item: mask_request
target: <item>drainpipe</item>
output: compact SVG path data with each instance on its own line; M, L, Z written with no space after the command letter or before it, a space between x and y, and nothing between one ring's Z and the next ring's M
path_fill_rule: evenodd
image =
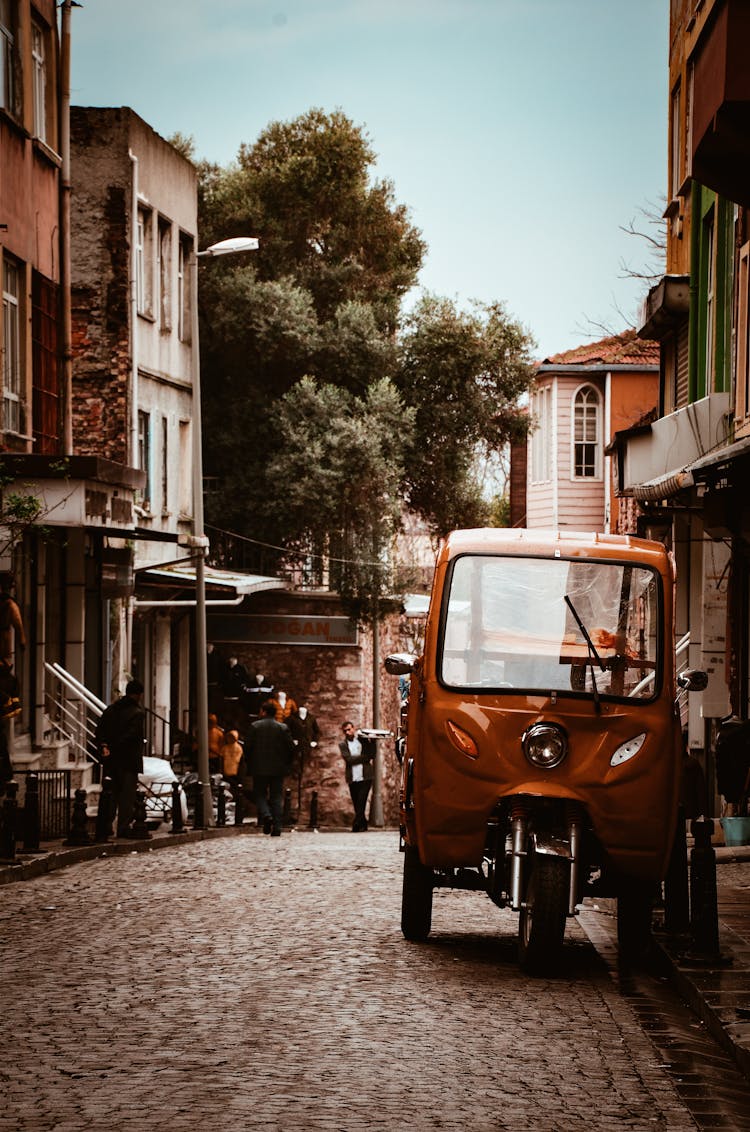
M138 158L130 148L128 152L131 163L132 180L131 185L131 233L130 278L130 335L131 357L131 406L129 462L132 467L138 467L138 392L139 388L138 371L138 284L137 261L138 235ZM133 651L134 597L125 598L123 605L126 646L125 661L129 669L132 667Z
M59 130L61 157L60 190L60 305L62 336L62 434L64 456L73 455L72 341L70 201L71 191L70 146L70 28L71 10L74 5L73 0L63 0L61 7L60 42L60 69Z
M373 721L373 728L380 729L381 698L380 693L380 631L379 602L376 598L376 611L372 626L372 683L373 703L372 707ZM382 758L379 741L375 739L375 750L373 791L370 809L370 821L374 828L383 828L384 824L382 793L382 779L383 775Z
M132 168L131 201L130 314L131 370L131 413L129 462L132 467L138 467L138 307L137 274L138 218L138 157L129 149L129 156Z

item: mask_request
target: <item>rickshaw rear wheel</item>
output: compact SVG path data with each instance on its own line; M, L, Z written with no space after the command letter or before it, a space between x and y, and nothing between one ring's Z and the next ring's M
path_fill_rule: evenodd
M530 872L524 903L519 916L518 952L520 966L526 972L536 974L552 971L560 960L563 944L569 893L569 865L566 859L555 856L532 853Z
M401 923L401 930L407 940L418 942L424 941L428 937L431 927L433 888L433 870L422 863L417 848L406 844L404 854Z
M627 962L637 962L646 958L651 950L652 904L652 892L646 882L624 881L619 891L617 901L617 924L618 950L620 958Z

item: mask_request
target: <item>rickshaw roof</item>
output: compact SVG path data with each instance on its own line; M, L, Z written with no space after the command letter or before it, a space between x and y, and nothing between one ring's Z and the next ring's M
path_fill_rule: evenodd
M668 568L668 551L662 543L633 536L587 532L513 528L479 528L453 531L447 538L441 555L452 559L463 554L493 554L550 557L576 557L636 561L662 571Z

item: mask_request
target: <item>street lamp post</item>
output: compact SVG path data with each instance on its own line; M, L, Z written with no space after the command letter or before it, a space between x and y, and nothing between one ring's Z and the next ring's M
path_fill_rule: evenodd
M195 555L196 567L196 622L195 626L196 718L198 757L198 775L202 790L203 818L205 826L213 826L213 811L209 761L208 732L207 628L206 613L205 563L209 545L204 529L202 439L202 421L200 383L198 296L198 258L253 251L258 248L258 239L249 237L237 237L224 240L210 246L203 251L196 251L191 258L191 336L193 391L193 534L188 543Z

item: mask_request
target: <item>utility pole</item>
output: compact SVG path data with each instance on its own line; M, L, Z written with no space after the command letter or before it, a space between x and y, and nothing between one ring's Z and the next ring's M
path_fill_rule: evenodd
M380 624L380 619L376 611L372 624L372 659L373 729L379 729L381 708L380 699L380 642L379 638ZM373 792L370 809L370 823L376 828L383 828L384 822L382 796L382 756L380 746L380 740L375 739L376 753L374 767Z

